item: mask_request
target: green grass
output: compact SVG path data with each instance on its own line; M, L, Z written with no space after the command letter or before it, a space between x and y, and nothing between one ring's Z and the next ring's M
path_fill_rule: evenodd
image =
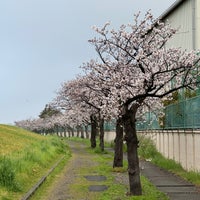
M31 200L40 200L40 199L42 200L46 198L48 194L49 190L49 189L51 186L55 181L57 179L62 176L62 173L69 159L69 157L64 157L66 158L61 161L61 162L55 169L47 178L45 181L38 189L30 199Z
M123 168L115 169L112 168L113 157L113 153L108 152L104 153L100 152L99 147L91 150L89 140L85 140L77 138L71 138L69 139L78 142L85 143L87 146L86 150L90 153L90 159L92 159L94 163L99 163L95 165L88 168L83 168L78 172L79 176L75 182L75 183L71 184L71 188L70 192L78 198L76 199L81 199L87 192L88 199L105 200L154 200L158 199L167 200L166 195L157 190L155 186L150 183L146 178L142 176L141 179L143 191L143 195L138 197L131 197L126 195L129 190L129 186L118 182L115 179L115 174L118 173L122 175L122 176L127 174L127 163L125 160ZM99 184L108 185L108 190L100 193L94 192L88 192L88 187L91 183L85 179L80 178L86 174L90 174L93 173L99 175L107 176L107 180L100 182L93 182L92 185Z
M200 173L198 172L192 171L188 171L184 170L182 166L178 163L171 159L166 159L162 154L158 152L155 146L152 141L152 140L143 136L141 136L139 137L140 145L138 151L140 159L147 159L158 166L171 172L177 175L194 184L198 186L200 186ZM117 171L124 170L124 168L115 170ZM126 145L124 145L124 151L126 151ZM94 151L98 152L98 146L96 151L95 149ZM113 144L110 144L111 147L113 147ZM89 142L87 142L85 143L89 145ZM78 140L79 142L79 139L75 139Z
M198 186L200 186L200 173L198 172L192 171L188 171L184 170L182 166L178 163L171 159L169 159L165 158L162 154L157 151L155 146L150 138L147 138L143 136L139 138L140 142L140 146L138 151L141 159L147 159L151 160L151 162L162 168L167 170L181 177Z
M69 158L69 151L64 143L61 139L57 137L47 136L43 136L12 126L0 125L0 184L0 199L5 199L9 200L14 199L20 199L41 177L45 175L52 165L64 155Z
M17 183L15 172L14 166L12 162L9 158L4 157L0 157L0 186L4 187L11 191L20 191L20 187Z
M121 173L122 175L127 173L127 164L126 160L124 163L124 167L119 169L120 170L113 169L111 164L113 160L113 156L109 156L111 157L104 155L103 157L102 153L98 154L96 150L90 150L91 152L92 153L97 155L96 159L100 164L95 170L100 174L105 176L108 178L107 183L110 186L108 190L104 192L99 195L98 200L107 200L109 199L114 200L118 199L123 200L153 200L160 199L164 200L168 199L164 194L157 190L155 186L150 183L144 176L141 176L142 190L143 195L142 196L134 197L130 197L126 195L129 190L129 186L122 184L120 184L114 181L114 174L117 173Z

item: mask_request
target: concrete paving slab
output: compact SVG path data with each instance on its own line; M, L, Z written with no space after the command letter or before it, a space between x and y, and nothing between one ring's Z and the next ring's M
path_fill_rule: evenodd
M167 171L160 168L148 161L140 160L140 164L141 174L142 175L149 179L151 183L155 185L159 190L167 194L168 195L170 200L200 200L200 190L194 186L194 185L175 175ZM127 159L127 156L125 152L124 157L124 159Z
M187 184L184 182L183 182L176 177L177 176L172 176L169 178L165 176L166 177L160 176L154 176L156 177L152 176L146 176L148 179L154 183L154 185L159 186L183 186L183 187L186 186L194 186L191 184Z
M157 186L157 188L161 191L169 193L175 193L179 194L177 193L191 194L195 193L198 191L194 188L196 187L177 187L171 186L163 187Z
M170 200L200 200L199 195L200 194L183 194L177 193L179 194L175 193L176 194L172 193L170 195L169 193Z
M99 175L86 175L88 176L83 176L89 181L105 181L107 178L105 176Z
M200 200L200 193L196 187L192 184L177 176L165 170L161 169L155 165L149 162L145 161L140 161L140 165L142 166L141 174L145 176L161 191L165 193L169 196L170 200Z
M145 161L140 161L143 166L143 170L141 170L141 174L143 174L155 183L155 185L167 185L190 186L194 186L194 185L179 177L163 169L161 169L153 164L149 162Z
M104 191L108 189L108 186L104 185L92 185L90 186L89 187L89 191L92 192L99 192Z

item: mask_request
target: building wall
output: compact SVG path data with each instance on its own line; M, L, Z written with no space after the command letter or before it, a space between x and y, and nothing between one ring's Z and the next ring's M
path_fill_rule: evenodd
M196 131L190 130L150 130L148 131L138 131L138 134L141 134L151 138L154 142L158 151L164 156L167 158L174 160L182 165L184 169L189 170L199 171L200 173L200 153L199 155L200 149L200 130Z
M150 137L154 143L158 151L166 158L174 160L182 165L183 168L187 170L191 170L200 172L200 130L149 130L146 130L142 131L137 131L137 135L141 134L141 135L146 137ZM108 131L110 132L105 132L104 139L106 142L110 142L114 141L115 137L115 131ZM69 133L59 133L58 136L63 137L69 137ZM77 137L77 133L75 131L74 136ZM84 138L86 138L86 134L84 132Z
M193 48L193 20L193 0L186 0L172 12L164 18L162 19L165 21L167 21L167 19L173 28L178 28L178 31L173 37L167 44L167 47L182 47L183 49L192 50Z
M143 136L150 137L153 141L158 151L166 158L174 160L182 165L183 168L189 171L190 170L196 171L200 172L200 139L200 130L151 130L147 130L145 131L138 131L138 134L142 134ZM113 131L109 131L111 132L105 132L105 141L109 142L114 141L115 137L115 132Z
M195 9L196 19L196 24L195 22L196 30L196 49L200 49L200 1L198 0L196 0L195 6L196 10Z

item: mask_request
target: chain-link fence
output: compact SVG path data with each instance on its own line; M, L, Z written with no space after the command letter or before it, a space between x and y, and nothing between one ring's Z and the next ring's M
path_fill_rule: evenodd
M189 128L194 129L200 128L200 96L198 96L196 97L179 102L179 103L167 106L165 110L165 128L181 128L185 129Z
M145 116L145 120L143 121L138 121L137 124L137 128L138 130L159 129L200 129L200 95L189 99L186 99L177 103L166 106L164 110L164 115L162 118L156 117L156 115L152 113L147 113Z
M107 131L114 131L116 127L116 120L111 120L113 121L105 121L104 124L104 130Z

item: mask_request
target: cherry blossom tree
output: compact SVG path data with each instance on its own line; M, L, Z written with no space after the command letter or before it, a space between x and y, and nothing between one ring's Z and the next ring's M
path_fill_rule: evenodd
M111 95L110 87L106 85L107 79L109 77L103 76L102 75L103 71L99 71L98 69L104 69L104 68L103 64L101 64L94 60L90 60L89 62L85 63L84 63L82 67L87 75L87 79L90 84L89 88L94 91L98 94L98 98L101 97L101 103L99 108L100 110L101 115L105 117L103 118L107 121L113 120L113 116L115 118L117 115L116 124L116 136L114 141L115 143L114 149L114 153L113 168L118 167L123 167L123 129L121 116L118 115L118 109L113 109L112 104L108 103L110 99L109 95ZM96 72L97 70L99 74L100 72L100 77Z
M47 132L51 127L50 123L43 119L39 118L37 119L30 119L18 121L15 122L15 125L24 129L38 133L42 134L46 134Z
M95 138L97 133L97 125L99 128L100 135L99 133L100 144L99 144L101 151L104 151L104 117L106 116L101 113L101 108L103 104L102 99L102 95L105 95L106 92L102 86L101 87L99 86L97 81L92 81L97 78L95 78L92 74L87 74L87 75L80 78L79 79L77 84L75 85L79 87L79 92L75 94L77 98L78 96L80 100L80 101L84 103L88 106L90 107L91 133L91 147L96 147L95 140L96 142Z
M26 120L17 121L16 120L15 125L24 129L26 129L37 133L44 134L50 134L55 133L55 130L58 134L58 127L62 127L61 121L62 117L62 115L60 112L59 114L43 118L28 119Z
M123 25L117 30L109 29L109 22L102 28L94 28L99 37L90 40L89 42L94 45L102 64L87 69L100 80L104 80L103 88L109 88L109 92L102 106L101 112L108 111L114 114L116 118L120 117L122 119L125 133L125 139L127 146L128 168L130 191L130 195L142 195L142 190L140 181L139 162L137 150L139 143L136 132L136 119L140 114L145 112L147 108L158 109L163 105L161 99L165 98L169 98L172 93L182 88L191 87L196 88L199 72L196 67L199 62L198 52L192 51L189 52L180 48L166 48L166 42L177 32L170 25L154 19L150 12L147 12L144 19L140 20L140 14L135 15L133 24Z
M90 118L91 130L91 147L94 148L96 147L97 122L97 117L99 112L98 103L99 100L97 96L98 95L94 96L94 93L85 85L88 85L87 78L88 77L77 77L76 79L65 82L62 86L62 87L58 93L58 95L55 100L55 104L61 108L67 111L67 112L70 111L70 117L75 116L74 121L80 120L79 121L78 125L83 124L87 124ZM102 151L104 148L104 146L102 146Z

